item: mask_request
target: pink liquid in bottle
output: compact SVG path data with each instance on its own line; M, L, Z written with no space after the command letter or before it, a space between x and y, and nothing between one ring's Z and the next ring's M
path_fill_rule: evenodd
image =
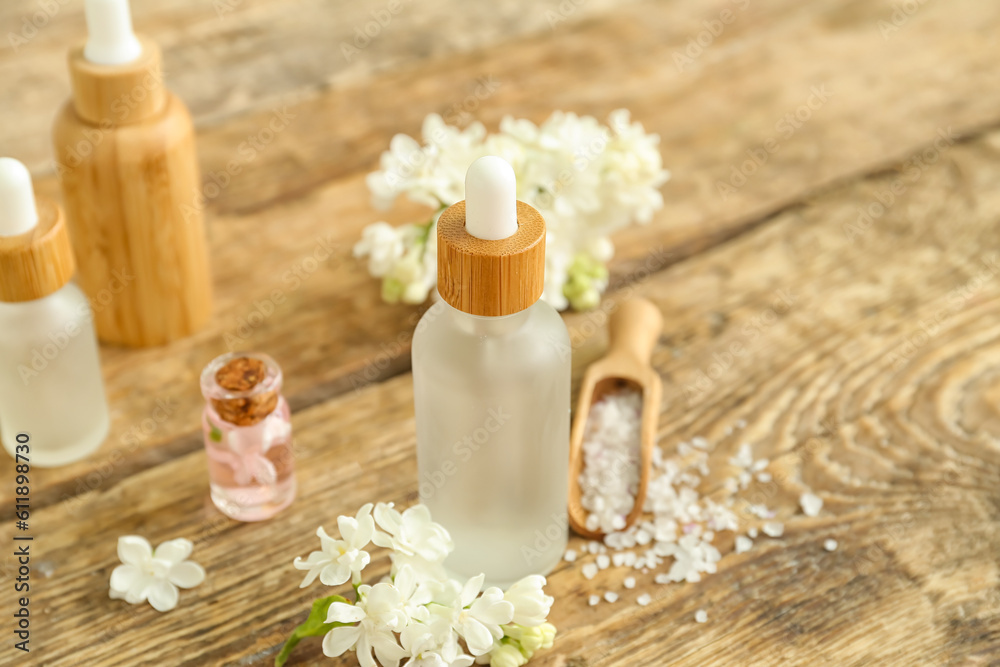
M258 521L270 518L293 502L296 491L294 472L292 429L288 404L281 394L282 374L277 364L268 355L253 353L231 353L214 359L204 370L201 377L201 388L206 401L202 422L209 469L211 496L214 503L224 514L241 521Z

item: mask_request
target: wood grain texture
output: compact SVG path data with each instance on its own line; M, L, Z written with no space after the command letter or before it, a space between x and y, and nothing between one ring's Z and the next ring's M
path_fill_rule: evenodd
M855 221L857 205L889 187L896 173L873 176L792 209L738 240L644 279L609 300L640 294L656 302L672 324L652 360L669 387L658 431L667 451L698 434L717 444L703 492L719 487L728 472L726 462L743 440L770 459L775 482L751 489L779 512L787 531L780 540L759 540L753 551L735 556L727 548L719 572L696 584L658 586L641 577L640 587L652 586L655 601L646 608L635 607L631 593L614 605L586 606L590 593L620 588L621 571L610 570L585 583L576 565L563 564L549 579L557 601L552 618L562 631L555 649L538 657L537 665L924 664L989 664L998 658L1000 570L994 561L1000 533L995 520L998 414L990 399L996 379L992 369L1000 355L1000 275L983 275L983 248L997 244L1000 199L995 193L1000 133L954 148L908 188L907 197L852 244L842 226ZM154 664L176 660L176 642L186 645L186 664L267 665L317 589L301 591L289 559L314 547L313 524L376 498L411 504L417 498L411 379L405 374L294 413L301 496L279 521L241 525L219 516L207 500L203 452L195 451L37 513L38 548L50 577L39 583L40 647L51 664ZM104 599L117 534L139 531L155 541L185 534L195 540L195 557L210 569L205 586L181 593L184 613L165 614ZM685 399L684 386L737 339L749 350L697 400ZM813 519L797 513L797 497L806 484L826 498L824 513ZM314 642L303 645L298 664L351 665L352 659L324 660ZM908 340L941 310L934 334L903 355ZM889 253L907 255L919 268L881 260ZM90 629L82 642L66 643L67 633L81 632L81 618ZM581 330L593 314L570 317L572 331ZM820 546L830 536L841 543L831 554ZM698 608L709 611L708 624L693 623ZM389 563L378 556L372 568L384 572ZM941 220L961 221L960 227L940 228ZM604 335L588 342L599 353ZM748 425L726 434L742 418Z
M29 301L45 297L61 288L72 279L76 267L63 211L53 200L41 199L35 203L38 210L38 223L34 228L23 234L11 237L0 237L0 301L7 302Z
M545 260L545 223L540 213L525 202L517 201L517 231L509 238L490 241L474 237L466 229L465 200L444 209L437 223L437 261L439 278L437 288L443 300L459 310L477 316L505 316L520 312L537 302L544 290Z
M112 435L97 455L82 463L34 474L33 486L38 654L52 665L180 664L173 647L184 642L191 665L269 665L286 633L301 620L314 591L301 591L289 560L314 548L314 525L377 498L407 504L417 500L408 346L419 311L379 304L378 287L349 255L363 225L383 215L393 223L428 215L410 204L384 214L371 211L363 178L395 132L415 133L428 111L495 125L505 113L542 120L554 107L601 115L622 105L661 137L665 162L675 175L664 191L669 206L649 224L618 234L608 304L638 293L658 303L668 326L653 362L664 381L665 401L658 432L666 449L700 434L719 445L704 492L721 487L728 458L743 439L771 460L775 483L754 490L788 522L785 536L737 556L725 544L721 571L698 584L654 587L654 604L586 607L587 595L619 587L616 571L587 583L566 564L551 579L561 634L555 649L532 664L571 667L682 664L988 665L1000 660L1000 578L996 565L1000 416L996 410L1000 285L988 269L997 234L998 90L994 84L1000 6L980 2L926 3L884 38L878 25L895 11L890 1L753 2L683 70L672 59L732 2L646 2L615 7L590 2L549 30L542 6L501 2L510 19L465 33L440 29L442 16L475 24L484 12L444 1L412 7L396 36L367 48L357 71L323 78L335 64L314 55L332 47L326 13L279 21L284 3L247 0L221 21L205 3L175 0L136 6L137 25L164 43L167 75L200 117L199 150L207 185L233 161L240 170L207 204L218 304L207 329L161 350L102 350L113 415ZM211 508L198 425L198 371L229 348L267 350L283 366L299 446L300 498L277 522L236 525ZM18 54L0 50L0 69L12 92L0 148L45 169L48 139L27 131L68 93L62 49L82 36L69 20L80 7L70 6ZM167 615L105 599L117 535L134 532L159 540L188 535L211 575L204 587L182 593L182 610ZM574 377L604 352L606 311L566 316L574 346ZM772 137L781 148L724 199L717 187ZM830 98L787 138L775 126L825 83ZM247 161L238 151L279 113L293 114L287 129ZM826 498L824 514L812 520L794 512L805 484ZM880 215L859 216L909 173L917 175ZM299 664L351 665L352 659L324 660L315 641L303 647ZM34 5L20 0L0 7L0 18L17 21ZM2 485L0 515L12 520L12 489ZM482 76L501 82L485 100L475 97ZM54 180L42 177L36 191L53 195ZM691 622L698 608L709 611L709 624ZM819 546L829 536L841 542L832 554ZM940 130L954 138L934 154ZM12 462L2 460L0 478L12 478Z
M178 98L164 91L162 80L147 69L159 62L155 55L147 54L149 59L123 69L92 66L79 60L71 60L75 72L73 100L65 104L52 132L60 166L59 179L79 271L80 284L93 306L98 337L102 342L133 347L160 346L195 333L207 323L212 309L212 284L204 222L204 197L202 193L191 116ZM82 102L85 114L76 105Z

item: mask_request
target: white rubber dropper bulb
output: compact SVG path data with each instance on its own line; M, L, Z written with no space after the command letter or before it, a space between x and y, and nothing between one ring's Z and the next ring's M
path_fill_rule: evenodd
M467 171L465 184L466 204L466 230L474 237L485 240L498 240L507 238L516 233L518 228L516 204L516 179L512 167L504 159L494 156L485 156L474 161Z
M38 216L31 177L27 168L18 160L11 158L0 158L0 236L16 236L34 229L38 222Z
M88 32L88 38L84 51L85 58L92 63L103 65L119 65L135 61L141 54L142 48L133 31L128 0L85 0L85 13Z

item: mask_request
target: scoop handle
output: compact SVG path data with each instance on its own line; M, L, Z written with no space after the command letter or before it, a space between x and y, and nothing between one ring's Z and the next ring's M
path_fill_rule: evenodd
M625 355L643 366L649 366L652 352L658 340L663 327L663 318L658 308L651 302L642 298L634 297L623 302L619 308L612 313L609 324L609 356Z

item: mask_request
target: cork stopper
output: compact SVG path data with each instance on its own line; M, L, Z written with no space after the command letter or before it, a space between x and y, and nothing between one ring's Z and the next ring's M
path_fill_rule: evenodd
M511 236L497 240L488 240L475 237L466 229L466 201L461 201L446 209L440 216L437 227L438 292L446 302L457 309L469 314L481 316L502 316L514 314L531 306L540 298L544 285L545 251L545 224L540 212L522 201L516 201L517 230Z
M141 52L135 60L122 64L101 64L90 61L85 55L86 43L81 43L70 50L68 59L72 90L73 107L79 117L86 122L107 128L141 122L162 113L166 106L167 96L161 69L161 51L156 43L141 35L137 37Z
M276 363L268 355L249 353L231 353L217 358L205 368L201 376L202 392L220 418L227 422L240 426L251 426L262 421L277 408L282 381L282 374Z
M40 299L62 288L72 277L75 271L75 264L63 210L54 202L46 199L35 201L29 173L22 163L9 158L0 158L0 251L0 301L13 303Z

